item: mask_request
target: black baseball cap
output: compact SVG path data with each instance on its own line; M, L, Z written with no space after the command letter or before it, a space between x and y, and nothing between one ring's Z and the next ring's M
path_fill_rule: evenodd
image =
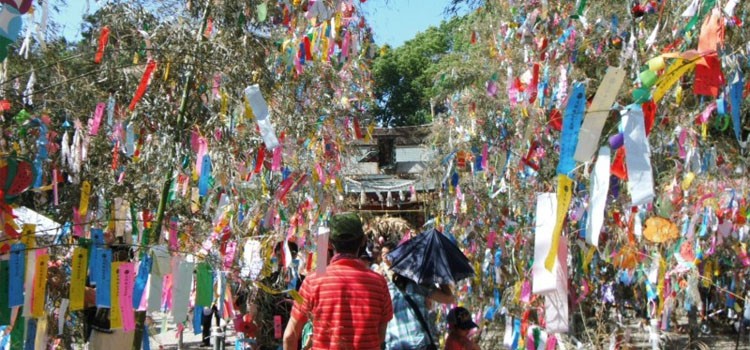
M450 326L460 329L467 330L479 327L472 319L471 313L467 309L463 307L457 307L450 310L447 317L448 322Z

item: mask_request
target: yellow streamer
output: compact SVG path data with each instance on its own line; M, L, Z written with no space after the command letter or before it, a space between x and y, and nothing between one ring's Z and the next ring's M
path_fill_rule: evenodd
M171 61L167 61L167 62L163 78L164 81L167 81L169 76L170 71Z
M659 297L659 304L657 310L657 315L661 313L663 309L664 303L664 299L665 299L663 295L665 286L665 282L666 264L665 260L660 254L659 259L659 269L658 276L657 293Z
M35 237L36 229L36 224L23 224L22 227L21 238L21 242L25 245L27 249L32 249L36 247L36 241Z
M83 181L81 188L81 196L79 206L79 214L81 218L84 218L87 214L90 194L91 190L91 184L87 181Z
M556 260L557 260L559 241L566 214L567 214L572 196L572 192L573 180L566 175L560 174L558 177L557 200L557 214L555 227L553 233L553 238L551 247L545 262L545 267L548 271L552 271Z
M677 59L657 81L656 84L656 88L653 94L653 99L655 103L658 103L668 90L672 88L682 76L692 70L696 66L697 59L686 61L682 59Z
M45 255L38 256L36 260L36 266L35 279L33 287L31 315L35 318L42 318L45 314L45 308L48 264L49 262L49 254L43 254Z
M583 269L585 274L588 275L589 271L589 265L593 258L596 251L596 248L593 246L591 246L588 251L584 259L583 264Z
M84 309L85 282L88 264L88 249L81 247L76 247L73 252L72 267L72 274L70 284L70 291L69 295L70 303L70 311L75 311Z
M110 294L111 298L110 319L110 325L111 329L122 329L122 316L120 307L119 294L119 269L122 262L113 262L111 268Z

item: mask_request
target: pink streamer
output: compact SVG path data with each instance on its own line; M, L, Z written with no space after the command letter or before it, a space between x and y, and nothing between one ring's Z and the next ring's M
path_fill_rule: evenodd
M556 337L552 334L551 333L548 337L546 345L546 350L555 350L556 348L557 341Z
M96 107L95 112L93 118L89 120L89 135L97 135L98 133L102 117L106 106L105 103L98 103Z
M57 169L53 169L53 173L52 178L53 186L54 206L59 206L58 184L58 173Z
M271 171L277 172L282 170L281 169L282 151L282 147L275 147L273 151L273 155L272 162Z
M169 274L164 276L163 283L162 295L162 299L163 305L165 310L172 310L172 289L173 281L172 283L173 274Z
M680 158L684 159L687 155L684 144L687 138L687 131L683 129L680 134L679 137L678 141L679 147L679 154Z
M83 237L84 235L84 226L78 209L74 207L73 210L73 225L74 223L73 231L73 235L76 237Z
M201 175L203 158L207 152L207 142L204 137L199 137L198 140L198 149L196 163L196 171L199 178Z
M227 245L226 253L224 259L224 267L227 269L231 268L234 258L237 244L236 241L230 241Z
M135 323L132 299L132 294L134 283L134 266L132 262L122 263L119 269L119 292L120 307L123 324L123 331L128 332L135 330Z
M170 219L169 228L169 248L172 250L178 250L179 246L178 238L177 233L177 224L178 224L175 218L174 217L171 221Z
M717 108L717 105L715 101L713 101L707 106L701 114L699 118L700 122L700 124L703 124L707 122L710 117L712 112Z
M324 172L320 163L316 163L315 167L320 181L321 185L325 185L326 181L326 177L325 172Z

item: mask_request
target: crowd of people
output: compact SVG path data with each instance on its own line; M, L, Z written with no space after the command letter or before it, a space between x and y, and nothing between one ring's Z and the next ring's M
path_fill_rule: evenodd
M313 271L306 275L306 262L300 262L296 243L289 242L287 248L294 262L283 265L283 245L277 244L274 248L275 271L263 281L274 286L297 290L300 297L295 300L287 294L280 294L270 299L266 296L257 295L252 302L259 308L273 306L270 312L245 320L253 323L252 334L246 334L257 339L256 349L277 349L280 345L289 350L304 349L439 349L442 343L447 350L479 349L476 340L478 327L467 308L456 306L456 298L450 285L421 285L389 269L388 253L396 247L396 242L368 242L359 217L351 212L334 216L329 223L328 264L323 274ZM448 333L444 341L437 323L436 303L452 307L446 316ZM282 339L278 337L278 319L274 323L273 317L280 317L285 326Z

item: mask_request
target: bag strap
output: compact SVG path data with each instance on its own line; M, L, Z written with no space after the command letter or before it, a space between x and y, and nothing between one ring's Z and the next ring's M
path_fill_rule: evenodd
M435 344L432 337L431 332L426 322L422 313L412 298L407 294L399 290L402 294L413 310L417 319L421 325L424 330L427 334L430 344L434 345Z

